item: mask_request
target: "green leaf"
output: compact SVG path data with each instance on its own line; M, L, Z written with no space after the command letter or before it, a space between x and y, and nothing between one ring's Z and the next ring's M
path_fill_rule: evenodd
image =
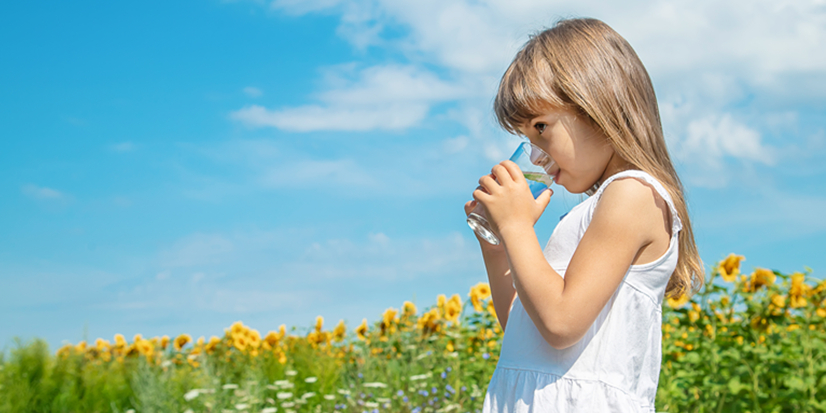
M728 382L728 386L729 390L732 395L736 395L742 390L748 386L746 386L742 385L739 379L739 377L735 377Z

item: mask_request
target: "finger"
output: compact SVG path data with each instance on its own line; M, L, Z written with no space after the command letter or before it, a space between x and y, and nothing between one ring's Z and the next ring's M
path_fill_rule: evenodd
M549 188L539 194L539 195L536 199L536 203L540 206L542 210L546 209L548 205L553 194L553 190Z
M521 168L514 162L509 160L505 160L500 163L508 172L511 178L515 181L519 181L520 178L524 178L522 172Z
M501 163L496 165L492 168L492 172L498 182L503 185L507 182L513 181L513 177L511 176L511 172Z
M483 190L481 189L475 189L477 190L473 191L472 196L474 200L475 201L484 205L486 201L490 199L491 195Z
M498 189L500 185L494 178L489 175L487 175L480 178L479 181L480 187L476 190L481 190L488 194L492 193Z
M467 216L468 215L469 215L478 204L479 203L475 200L469 200L464 206L464 210Z

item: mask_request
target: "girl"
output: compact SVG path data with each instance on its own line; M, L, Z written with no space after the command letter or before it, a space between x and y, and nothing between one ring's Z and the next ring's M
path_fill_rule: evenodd
M497 247L480 240L497 316L505 332L499 361L487 390L483 412L653 412L661 361L661 307L664 295L679 296L697 289L703 283L703 268L695 245L680 181L674 170L665 145L656 99L649 76L631 46L605 23L592 19L562 20L552 28L531 37L504 74L494 104L499 123L509 132L521 135L547 152L557 163L550 172L555 182L571 192L592 195L560 220L543 252L532 228L551 199L550 189L534 199L518 166L507 160L495 166L490 175L483 176L465 208L468 214L478 202L486 208L488 220L502 242Z

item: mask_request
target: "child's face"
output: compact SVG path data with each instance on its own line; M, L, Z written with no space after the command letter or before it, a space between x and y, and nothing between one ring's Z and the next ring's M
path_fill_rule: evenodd
M556 184L564 186L570 193L581 193L587 191L598 181L602 181L620 170L620 166L624 163L619 156L613 156L615 152L604 134L586 118L570 110L555 108L545 110L542 114L530 120L520 130L530 141L547 152L556 161L555 170L551 170Z

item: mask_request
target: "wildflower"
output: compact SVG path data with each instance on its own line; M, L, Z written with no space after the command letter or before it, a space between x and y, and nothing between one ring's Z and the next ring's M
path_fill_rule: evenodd
M134 343L135 346L138 352L143 355L148 357L152 355L154 350L154 344L149 340L144 339L140 339Z
M212 353L216 347L221 341L220 337L215 336L211 336L211 337L209 341L205 346L205 350L208 354L212 354Z
M451 297L451 299L446 303L444 312L445 316L445 319L454 323L458 323L462 308L461 301L458 294L456 294Z
M771 303L775 306L781 308L785 307L786 300L786 296L782 295L774 294L771 298Z
M381 332L382 337L394 333L396 329L395 325L398 320L396 316L398 311L393 308L388 308L384 313L382 317L382 321L380 326Z
M481 303L481 300L483 300L490 296L491 292L488 284L483 282L479 282L476 286L472 287L469 295L473 306L476 312L482 312L483 310Z
M321 343L324 341L324 334L314 330L307 334L307 342L314 348L315 348Z
M192 339L190 335L186 334L181 334L175 339L173 344L176 351L181 351L182 348L188 343L192 341Z
M805 297L812 288L808 285L804 283L805 275L801 273L794 273L791 277L791 286L789 290L790 303L792 308L799 308L807 305L807 301Z
M69 355L74 347L70 344L67 344L62 347L56 353L58 357L65 357Z
M256 349L260 347L261 343L261 338L260 334L257 330L253 329L249 329L246 334L248 341L248 345L253 348Z
M183 396L186 401L189 401L194 399L198 397L200 393L199 394L199 389L193 389L186 393Z
M111 346L109 342L106 340L99 338L95 341L95 346L97 350L101 352L108 351Z
M242 333L244 332L240 332L232 335L232 343L234 347L240 351L244 352L246 349L248 344L248 340L247 335Z
M416 305L409 301L405 301L403 304L402 311L403 316L408 317L415 315L417 311Z
M689 320L692 322L696 322L700 317L700 313L696 311L692 310L689 310L688 313Z
M747 290L750 292L756 292L760 288L764 286L772 285L776 279L776 275L770 270L761 268L757 268L751 276L749 281L747 285Z
M678 297L674 297L672 296L667 298L667 304L672 308L677 308L681 307L689 301L689 297L688 294L683 293Z
M333 332L333 337L334 341L339 342L343 341L344 338L346 334L346 327L344 321L345 320L340 320L340 321L335 328Z
M740 262L746 258L732 253L722 261L719 265L718 270L722 277L726 282L734 282L736 278L740 271Z
M123 348L127 346L127 343L123 335L119 334L115 334L114 339L116 348Z
M368 327L366 317L362 322L355 330L358 339L362 341L366 341L366 334L368 331Z
M166 335L162 336L160 342L160 346L164 351L168 346L170 341L170 337Z
M246 329L246 328L241 321L236 321L238 322L233 323L230 328L230 334L236 334L243 333Z
M497 316L493 302L493 300L489 300L491 301L488 301L487 310L493 317L495 320L497 317ZM499 327L496 324L495 329Z
M439 320L440 320L439 311L435 308L425 313L419 318L418 323L418 328L425 334L429 334L434 332L439 331L440 327Z

